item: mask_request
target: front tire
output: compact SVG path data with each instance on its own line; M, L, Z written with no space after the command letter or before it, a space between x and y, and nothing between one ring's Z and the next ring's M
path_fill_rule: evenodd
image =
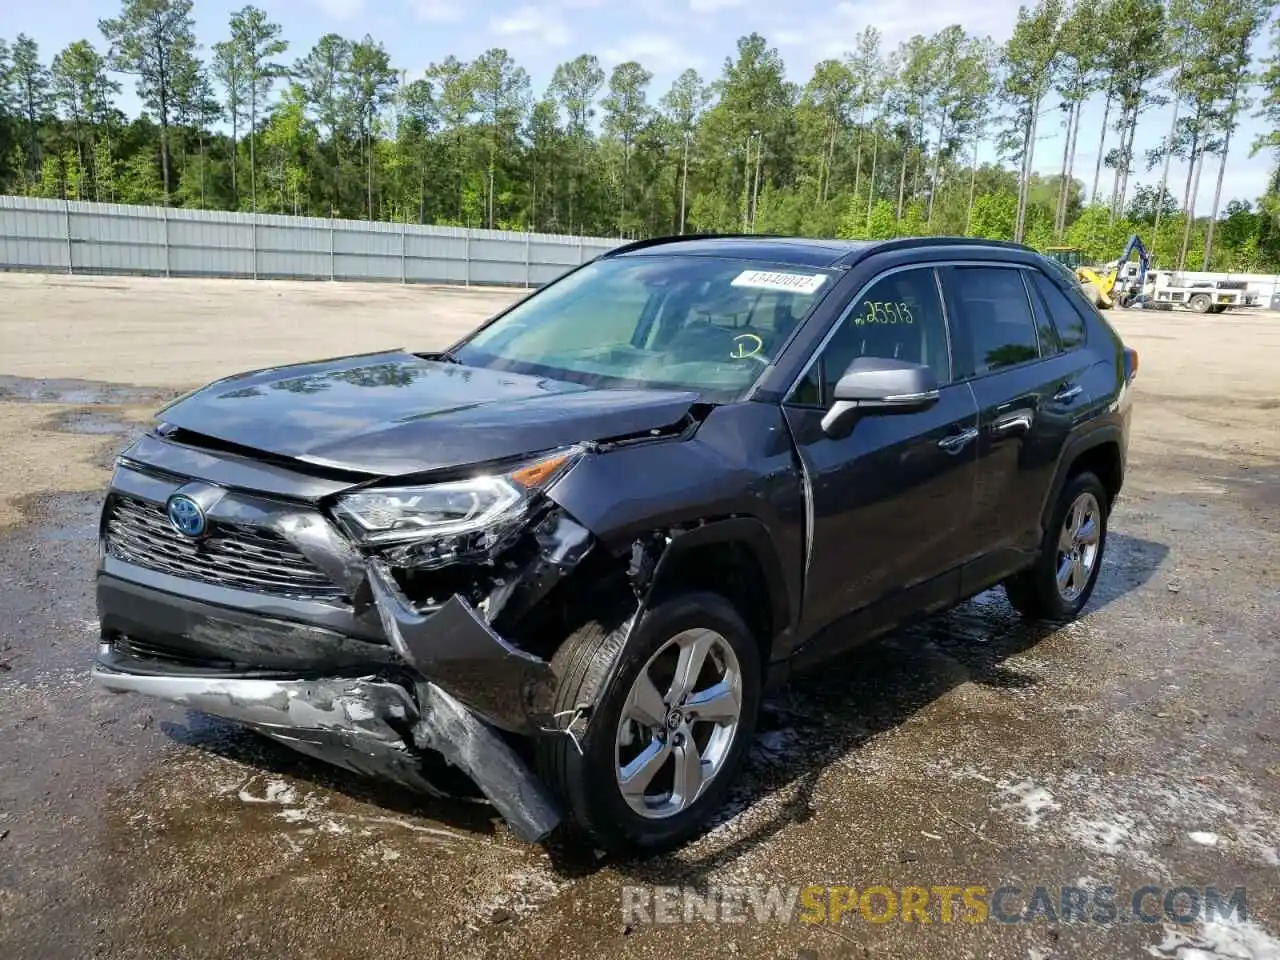
M1060 496L1047 529L1035 565L1005 581L1005 592L1012 606L1027 618L1063 622L1074 619L1087 603L1093 591L1101 566L1106 543L1109 499L1105 488L1096 475L1090 472L1082 472L1070 477Z
M726 799L751 745L761 698L762 672L759 644L734 606L719 594L692 591L670 597L647 610L628 640L625 631L606 632L596 623L587 624L563 643L551 662L558 679L555 710L569 712L590 699L605 681L615 656L622 658L579 737L580 751L568 735L544 736L537 745L541 778L566 802L571 827L610 852L655 852L676 846L694 837Z
M1191 297L1189 301L1189 306L1190 310L1199 314L1203 314L1209 311L1212 305L1210 297L1205 294L1196 294Z

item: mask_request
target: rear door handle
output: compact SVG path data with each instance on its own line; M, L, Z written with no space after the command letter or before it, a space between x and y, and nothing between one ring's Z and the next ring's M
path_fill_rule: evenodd
M1082 393L1082 387L1077 384L1063 384L1053 396L1054 401L1062 403L1067 403L1073 400Z
M979 431L975 428L966 428L958 433L945 437L938 441L938 446L947 452L953 454L958 452L979 436Z

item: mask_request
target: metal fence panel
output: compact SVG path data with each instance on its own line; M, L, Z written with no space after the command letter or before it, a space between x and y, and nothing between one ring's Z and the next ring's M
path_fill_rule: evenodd
M263 214L164 208L0 196L0 269L209 277L363 280L415 283L539 286L622 242L612 239Z
M13 198L17 203L0 207L0 251L4 263L12 263L21 269L51 269L64 271L68 268L70 255L68 242L66 212L61 204L52 207L35 203L27 198Z

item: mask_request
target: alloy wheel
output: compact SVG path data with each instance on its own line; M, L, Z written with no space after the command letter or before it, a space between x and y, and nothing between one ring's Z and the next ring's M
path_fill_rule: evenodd
M1072 503L1065 515L1058 543L1056 574L1057 589L1063 601L1073 603L1085 590L1098 560L1101 540L1101 507L1093 492L1082 492Z
M640 670L625 701L617 731L615 758L616 783L631 810L648 819L663 819L688 810L723 767L729 755L741 721L743 680L737 656L726 638L712 629L699 628L683 631L664 643Z

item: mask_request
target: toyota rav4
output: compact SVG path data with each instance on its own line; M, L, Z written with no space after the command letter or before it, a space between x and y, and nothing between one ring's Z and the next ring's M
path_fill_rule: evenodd
M1061 267L1021 245L939 238L867 243L751 237L695 237L632 242L597 258L524 298L442 353L398 350L272 368L228 377L175 400L119 459L103 508L97 590L102 639L93 675L104 688L152 695L237 722L326 761L428 792L486 797L519 837L538 841L563 824L608 849L659 849L691 838L725 800L751 742L763 692L793 671L999 584L1024 616L1060 621L1079 614L1099 577L1110 511L1122 487L1136 358Z

